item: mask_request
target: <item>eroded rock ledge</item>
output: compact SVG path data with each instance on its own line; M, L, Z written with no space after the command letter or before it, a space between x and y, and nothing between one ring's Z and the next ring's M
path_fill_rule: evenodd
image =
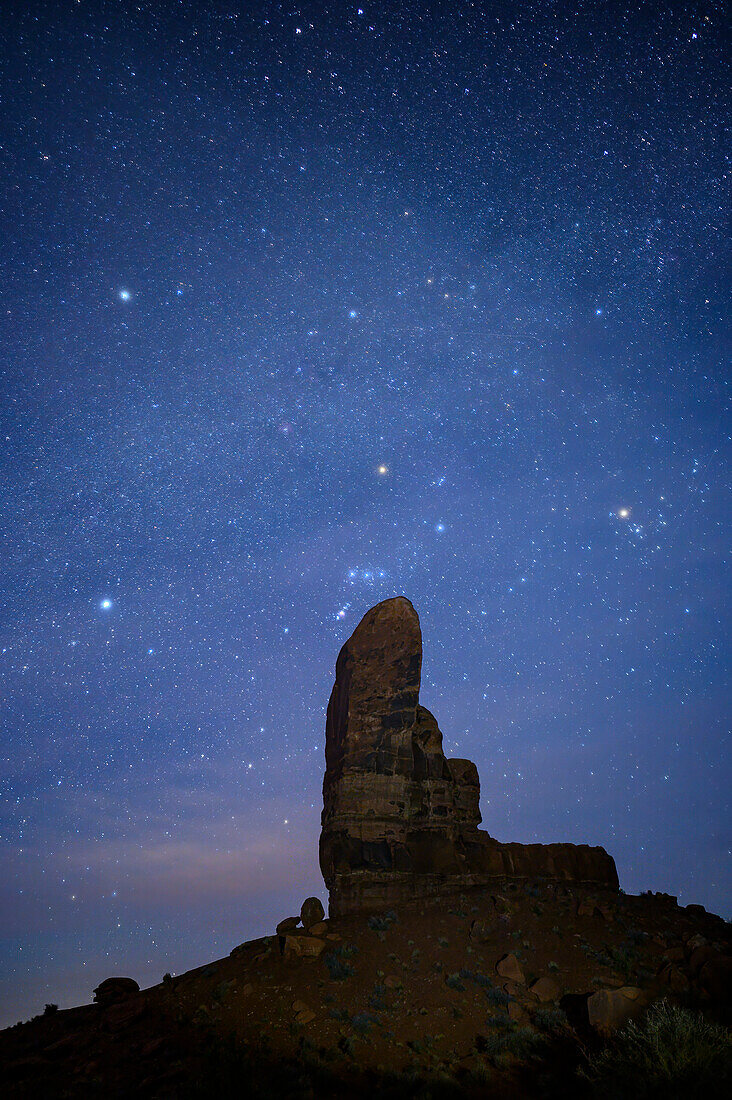
M329 892L331 916L385 908L419 897L437 896L487 884L496 876L545 877L618 887L615 862L603 848L569 844L502 844L480 829L478 771L472 761L444 758L441 732L433 715L419 704L422 646L419 619L410 601L401 596L380 603L365 615L337 658L335 682L328 705L326 731L326 766L319 863Z

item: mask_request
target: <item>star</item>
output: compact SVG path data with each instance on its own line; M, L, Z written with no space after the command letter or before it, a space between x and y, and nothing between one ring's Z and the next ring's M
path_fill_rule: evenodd
M377 473L382 476L386 475L388 472L388 466L385 464L380 464L377 468Z
M624 519L630 517L630 508L626 507L619 508L617 513L618 517Z
M106 597L100 601L100 606L102 610L109 610L113 607L113 602L110 598Z
M126 302L130 301L132 296L130 291L124 288L119 291L118 297L121 301Z

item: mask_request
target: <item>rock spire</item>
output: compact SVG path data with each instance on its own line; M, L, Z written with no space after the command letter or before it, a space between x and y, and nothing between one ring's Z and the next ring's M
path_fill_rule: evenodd
M433 715L418 703L423 649L418 615L409 600L401 596L384 601L368 611L338 655L335 683L329 700L326 727L326 765L319 862L330 896L330 916L384 908L419 897L440 895L488 884L495 876L548 877L618 887L614 860L600 847L566 844L501 844L480 829L479 778L474 762L444 757L441 732Z

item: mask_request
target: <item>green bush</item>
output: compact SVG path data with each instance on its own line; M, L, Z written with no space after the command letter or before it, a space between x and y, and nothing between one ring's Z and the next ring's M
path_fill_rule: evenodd
M389 929L391 925L397 921L397 916L395 912L391 910L381 915L374 915L368 918L368 927L373 930L378 931L385 931Z
M354 968L348 963L344 962L342 957L335 952L332 952L325 955L325 963L329 973L330 979L338 981L343 981L354 974Z
M629 1023L602 1052L590 1058L579 1073L595 1085L595 1095L610 1098L662 1098L666 1100L686 1100L703 1096L705 1100L729 1095L732 1087L732 1038L725 1028L704 1018L701 1013L695 1013L662 1000L650 1007L642 1021Z

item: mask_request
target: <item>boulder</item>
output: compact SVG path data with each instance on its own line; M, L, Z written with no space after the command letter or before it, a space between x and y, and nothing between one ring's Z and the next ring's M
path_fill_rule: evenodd
M504 978L516 983L525 984L525 977L522 969L516 957L512 952L503 956L496 964L496 970L497 974Z
M713 957L709 957L700 968L698 976L698 984L711 1000L722 1005L729 1005L732 1001L732 958L717 952Z
M587 1008L590 1025L600 1034L608 1035L622 1026L630 1019L640 1014L647 1002L642 990L636 987L625 986L618 989L601 990L591 995L587 1001Z
M295 1000L292 1005L292 1009L295 1015L295 1021L300 1024L306 1024L315 1019L315 1013L308 1004L300 1000Z
M288 935L284 937L283 950L283 954L285 958L301 957L307 957L316 958L322 953L326 946L325 940L321 938L304 935Z
M122 1001L139 991L139 985L135 980L128 977L111 977L101 982L99 986L94 989L94 1002L104 1005L114 1004Z
M323 920L318 922L310 927L308 931L310 935L321 936L326 934L329 926L327 921Z
M278 923L276 927L276 933L279 935L284 935L295 930L298 926L300 922L300 917L296 916L291 916L285 918Z
M658 978L660 982L668 986L671 991L676 994L686 993L690 986L690 981L686 973L678 966L672 962L666 962L662 966L658 974Z
M680 945L673 945L666 950L665 959L671 962L683 962L685 955L684 948Z
M300 917L303 926L307 931L314 925L322 922L325 915L324 908L319 898L315 897L309 897L303 903L301 909Z
M704 944L694 949L691 954L688 960L688 966L692 975L696 976L701 970L704 965L711 960L715 960L720 957L720 953L710 944Z
M557 983L551 977L543 976L533 983L529 988L530 993L534 995L541 1003L557 1001L561 991Z
M421 629L415 609L405 597L384 600L366 614L339 653L326 719L326 770L324 778L320 865L329 893L329 907L332 917L360 911L377 911L429 897L439 897L492 883L497 878L545 878L602 885L617 889L618 882L614 861L602 848L568 844L502 844L480 829L480 784L476 765L469 760L445 758L442 745L443 735L434 716L419 703L422 655ZM496 896L495 908L506 902Z
M469 939L475 943L484 943L490 938L492 933L495 929L488 922L481 920L472 920L469 932Z

